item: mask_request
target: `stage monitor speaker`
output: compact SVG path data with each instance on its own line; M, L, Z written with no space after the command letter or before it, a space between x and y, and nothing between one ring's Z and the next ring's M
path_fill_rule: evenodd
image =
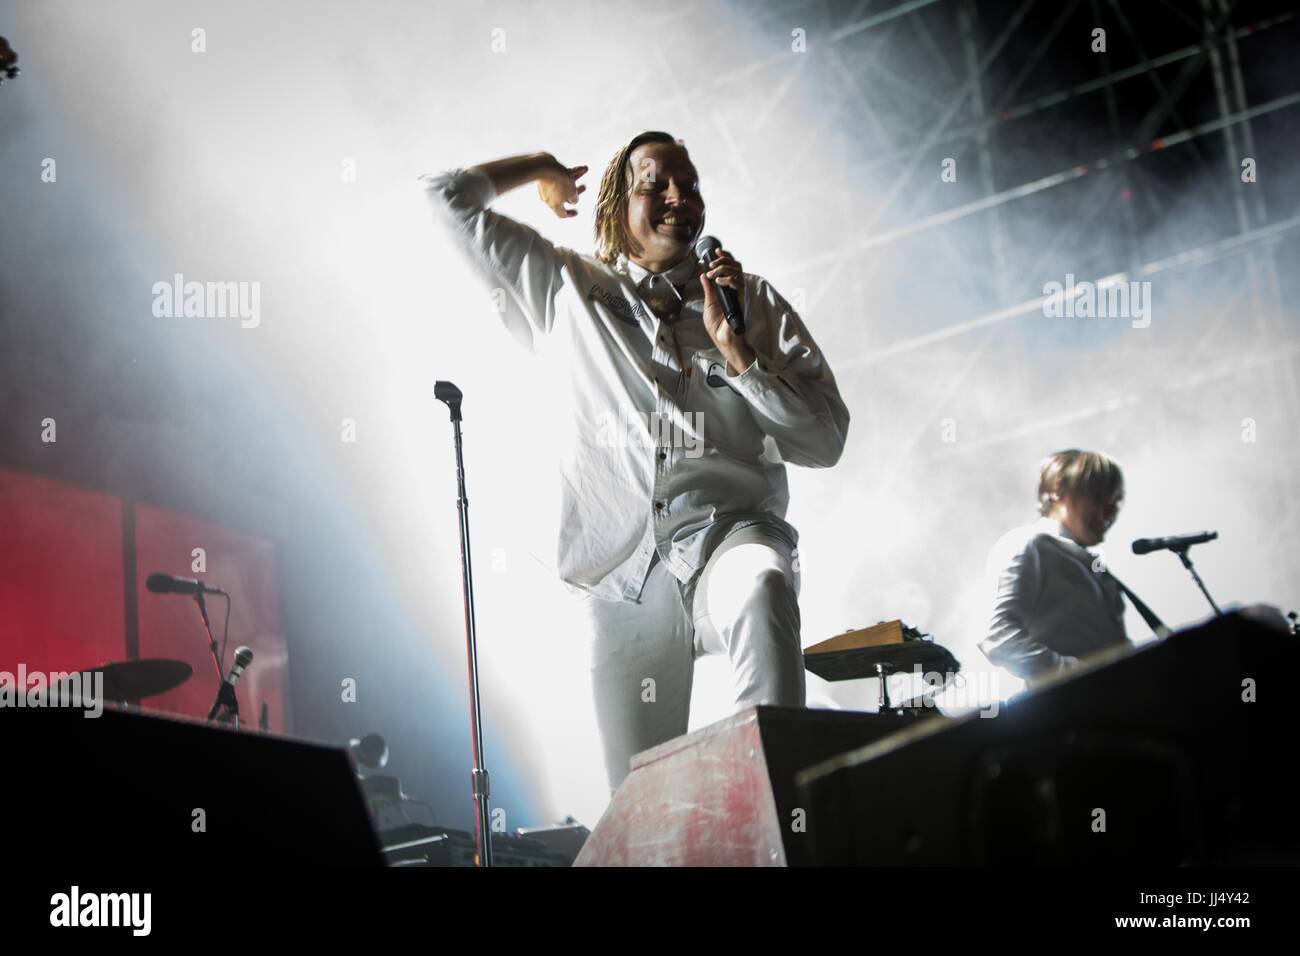
M1005 704L994 718L971 715L947 722L929 722L806 768L797 775L798 801L807 808L811 862L818 864L1236 864L1300 862L1300 825L1291 782L1297 720L1291 684L1300 670L1300 646L1294 637L1232 614L1064 675Z
M946 719L938 716L924 718L755 706L714 724L633 756L630 773L616 793L574 862L576 866L780 866L801 864L808 848L804 815L795 798L794 772L828 756L878 739L921 721Z
M242 867L379 866L384 864L346 749L180 719L105 708L97 719L68 708L37 709L5 707L0 712L10 776L0 799L6 821L6 851L11 859L101 865L168 866L226 871Z

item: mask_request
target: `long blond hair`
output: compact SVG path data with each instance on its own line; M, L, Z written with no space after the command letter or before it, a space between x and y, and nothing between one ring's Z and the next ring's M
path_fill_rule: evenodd
M646 131L634 137L618 150L608 164L602 177L596 206L594 228L597 259L608 264L613 263L620 254L638 255L642 250L627 231L626 218L629 188L632 184L631 155L636 148L647 143L667 143L679 146L685 151L684 142L668 133L660 131Z

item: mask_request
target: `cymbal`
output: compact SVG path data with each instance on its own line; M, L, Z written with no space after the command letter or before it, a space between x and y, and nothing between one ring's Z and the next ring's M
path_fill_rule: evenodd
M181 685L193 675L193 668L183 661L168 659L143 659L131 661L106 663L100 666L81 671L84 689L86 679L98 673L103 675L103 699L119 703L133 703L145 698L166 692Z

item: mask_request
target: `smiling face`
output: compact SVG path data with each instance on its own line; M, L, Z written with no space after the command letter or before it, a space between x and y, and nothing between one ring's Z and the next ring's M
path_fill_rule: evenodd
M1102 542L1116 519L1123 502L1124 493L1122 487L1107 499L1101 500L1082 494L1066 495L1058 504L1058 518L1062 524L1078 542L1086 547L1091 547Z
M629 157L627 214L627 235L635 244L628 254L630 260L653 272L663 272L686 256L703 229L705 206L699 190L698 176L683 147L670 143L647 143L637 147Z

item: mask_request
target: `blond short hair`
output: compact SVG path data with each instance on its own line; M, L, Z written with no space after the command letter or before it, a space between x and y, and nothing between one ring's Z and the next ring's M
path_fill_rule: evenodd
M1040 515L1048 516L1059 500L1068 496L1081 495L1095 501L1106 502L1123 489L1124 481L1122 471L1118 463L1103 453L1070 449L1052 454L1041 463L1038 494Z

